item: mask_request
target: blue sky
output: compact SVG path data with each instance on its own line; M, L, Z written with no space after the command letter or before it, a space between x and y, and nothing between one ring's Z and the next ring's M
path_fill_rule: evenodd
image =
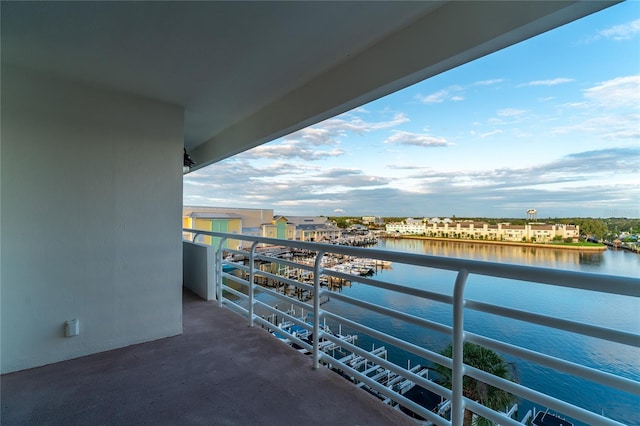
M184 204L227 207L268 208L285 215L361 215L432 217L524 217L527 209L537 209L539 217L640 217L640 2L631 0L434 77L356 109L184 176Z

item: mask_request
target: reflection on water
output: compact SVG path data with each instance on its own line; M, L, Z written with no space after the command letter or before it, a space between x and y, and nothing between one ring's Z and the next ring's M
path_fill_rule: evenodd
M564 249L556 249L499 245L482 243L447 241L423 240L384 239L378 243L377 248L396 251L430 254L436 256L460 258L506 263L572 270L582 270L581 265L600 267L612 256L630 254L627 264L632 265L635 259L635 265L630 271L608 270L600 273L619 275L634 276L632 271L639 272L640 256L634 253L616 252L609 250L596 252Z
M593 265L600 266L604 260L604 256L600 253L595 253L581 252L579 256L579 263L586 265Z

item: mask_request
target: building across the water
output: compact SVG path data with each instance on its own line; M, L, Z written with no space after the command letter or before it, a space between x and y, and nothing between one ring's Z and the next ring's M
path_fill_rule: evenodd
M383 218L379 216L363 216L362 219L362 223L365 224L384 225L384 223L385 223Z
M408 218L401 222L395 222L386 224L385 228L387 233L414 234L424 234L427 226L427 219L420 219Z
M417 219L409 218L402 222L390 223L386 225L386 232L392 234L403 234L424 235L429 237L473 239L520 242L526 241L533 242L547 242L558 238L575 241L579 239L579 227L575 225L534 223L521 225L513 225L506 223L490 224L486 222L460 221L453 221L449 219Z

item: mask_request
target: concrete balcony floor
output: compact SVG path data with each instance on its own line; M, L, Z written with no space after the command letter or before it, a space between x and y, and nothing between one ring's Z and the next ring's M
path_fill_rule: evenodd
M248 328L245 320L229 310L185 292L183 299L184 334L178 336L110 351L2 376L0 423L8 425L110 425L149 424L182 425L195 424L218 425L416 425L410 419L325 368L314 371L311 367L311 359L276 340L259 328Z

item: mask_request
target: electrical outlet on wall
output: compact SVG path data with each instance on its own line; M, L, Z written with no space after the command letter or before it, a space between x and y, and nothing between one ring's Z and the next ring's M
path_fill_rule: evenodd
M68 337L77 336L79 333L79 320L77 319L70 319L72 320L67 320L65 323L65 336Z

